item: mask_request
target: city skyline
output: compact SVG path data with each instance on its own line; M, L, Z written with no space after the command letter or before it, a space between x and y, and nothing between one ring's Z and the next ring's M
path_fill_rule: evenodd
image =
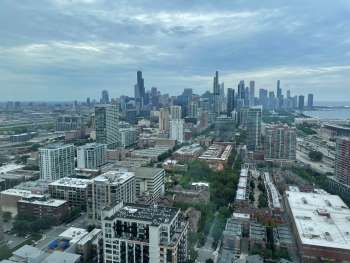
M164 93L178 94L185 88L192 88L194 92L200 94L212 88L212 76L216 69L220 71L220 81L225 82L226 88L235 88L241 79L255 81L257 91L261 88L274 90L279 78L283 90L291 89L297 94L315 93L318 101L341 101L348 88L350 66L347 61L349 40L348 28L349 22L345 17L350 5L346 0L323 4L316 1L285 3L269 0L265 4L221 1L217 3L178 1L167 3L158 0L147 5L145 1L137 1L134 6L121 2L84 0L74 1L57 0L53 1L22 2L4 1L0 4L0 18L5 26L0 29L1 35L0 55L3 65L0 71L0 82L3 100L42 101L82 100L87 97L99 97L100 91L106 89L111 97L133 95L136 70L143 70L147 90L154 86ZM21 19L13 20L14 14Z

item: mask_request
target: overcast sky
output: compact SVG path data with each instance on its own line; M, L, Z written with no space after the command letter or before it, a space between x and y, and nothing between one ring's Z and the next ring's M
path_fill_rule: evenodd
M279 78L284 91L291 88L292 94L314 92L316 100L350 100L350 0L342 0L177 0L0 0L0 100L81 100L87 97L99 98L102 89L107 89L112 97L123 95L133 95L133 86L136 81L136 70L143 70L146 88L158 87L162 93L178 94L185 88L193 88L197 94L212 88L212 77L217 69L220 73L220 81L225 81L225 87L236 87L239 80L256 80L256 88L274 89Z

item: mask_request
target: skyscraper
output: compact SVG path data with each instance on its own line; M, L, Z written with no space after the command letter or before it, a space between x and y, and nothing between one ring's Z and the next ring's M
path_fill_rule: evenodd
M118 113L118 109L116 105L104 104L95 106L96 139L96 143L107 144L108 148L115 148L119 145L120 141L118 129L119 118Z
M214 113L219 114L220 114L220 89L219 80L218 71L216 71L215 74L213 82L213 87L214 105Z
M296 129L287 125L282 125L278 124L276 125L272 125L266 126L265 130L264 147L265 159L280 160L286 161L286 160L290 161L294 161L296 158Z
M135 85L134 95L135 99L135 105L137 110L139 111L142 109L144 102L145 97L145 93L144 80L142 76L142 71L137 71L137 82Z
M162 108L160 109L159 118L159 128L160 132L164 133L168 133L170 129L170 124L169 109L167 108Z
M277 101L277 109L281 109L283 106L283 99L282 90L280 86L280 80L278 80L277 83L277 89L276 93Z
M335 167L335 176L337 181L348 186L350 186L350 138L345 137L337 138L336 145Z
M249 106L251 107L255 106L255 81L250 81L249 88Z
M262 109L259 107L255 107L253 108L249 108L247 115L247 149L251 151L254 151L259 149L261 142L261 127Z
M75 150L74 145L70 144L65 145L63 144L52 144L39 149L39 161L40 175L40 179L45 180L53 181L65 177L73 177L75 174L75 163L74 159L75 155Z
M232 116L232 111L234 110L235 106L235 90L231 88L228 88L227 91L227 112L228 116Z
M264 89L259 89L259 104L262 105L263 109L267 109L268 107L268 90Z
M304 104L305 106L304 101L304 96L302 95L301 94L298 98L298 108L299 110L303 110L304 108Z
M109 95L107 90L103 90L102 92L101 101L100 99L101 104L109 104Z
M308 99L307 103L308 109L312 109L313 107L313 99L314 95L310 93L309 95L308 93Z

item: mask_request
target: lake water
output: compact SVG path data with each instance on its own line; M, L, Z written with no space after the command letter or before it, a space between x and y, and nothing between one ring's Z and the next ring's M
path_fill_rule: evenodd
M343 108L328 108L310 111L304 111L304 114L309 116L311 117L315 117L321 119L340 119L344 120L346 119L350 119L350 102L346 101L342 102L340 101L336 101L338 102L319 102L315 103L317 107L318 106L337 107L345 107Z

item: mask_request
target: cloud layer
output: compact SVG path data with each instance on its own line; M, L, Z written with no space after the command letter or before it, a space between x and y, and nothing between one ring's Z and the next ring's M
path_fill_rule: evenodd
M193 88L198 94L211 88L213 71L219 70L226 87L235 87L240 79L255 79L257 88L274 89L276 80L281 79L283 89L290 89L295 93L315 92L317 100L344 100L344 94L349 93L350 73L350 2L346 0L323 1L315 0L302 1L258 0L247 1L239 0L232 1L186 0L165 1L117 0L2 0L0 4L0 78L1 100L64 100L83 99L88 96L98 98L102 89L108 89L111 96L132 95L137 69L143 69L146 87L156 86L163 92L178 94L185 88Z

